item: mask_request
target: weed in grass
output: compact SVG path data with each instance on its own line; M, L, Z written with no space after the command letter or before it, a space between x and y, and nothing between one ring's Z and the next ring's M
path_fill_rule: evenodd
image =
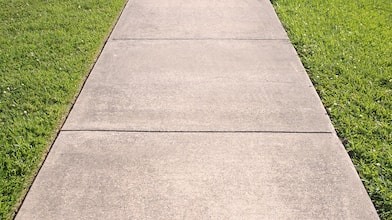
M272 0L277 12L299 54L329 113L339 136L347 139L346 148L381 218L386 219L392 219L392 54L392 2L388 0L369 1L365 0L332 0L328 1L318 0Z
M0 129L0 219L12 218L12 212L22 193L30 183L36 169L70 106L72 101L103 43L105 38L126 0L90 0L78 1L74 0L48 1L0 0Z

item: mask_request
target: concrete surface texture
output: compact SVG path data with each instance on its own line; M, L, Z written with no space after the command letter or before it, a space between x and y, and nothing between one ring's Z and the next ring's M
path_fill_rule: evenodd
M268 0L160 0L131 0L127 4L119 20L24 202L15 219L378 219L376 212L344 148L336 135L329 119L298 57Z

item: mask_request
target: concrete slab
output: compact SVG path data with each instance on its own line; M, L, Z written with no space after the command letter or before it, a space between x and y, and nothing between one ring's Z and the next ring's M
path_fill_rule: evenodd
M279 131L302 132L332 132L333 128L326 113L291 44L287 41L194 41L181 40L177 41L113 41L108 43L97 63L63 128L67 130L133 130L140 131L147 130L170 131L182 130L187 131Z
M316 93L268 0L150 0L136 1L130 0L59 135L15 219L259 219L378 219L376 212L346 152L335 134L329 119Z
M61 132L16 218L18 220L29 219L173 219L368 219L379 219L343 147L334 134L273 134L251 133L168 133L86 132Z
M119 21L112 35L111 39L132 39L136 38L140 39L185 38L208 38L263 39L288 39L288 38L268 0L200 0L196 1L190 0L162 0L158 3L153 0L146 0L142 1L130 1Z

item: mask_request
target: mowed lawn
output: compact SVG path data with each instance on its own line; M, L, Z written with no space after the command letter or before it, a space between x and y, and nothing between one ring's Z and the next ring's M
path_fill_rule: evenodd
M345 146L379 214L382 219L392 219L392 0L272 0L275 8L302 60L331 118L339 136L344 140Z
M50 1L38 0L0 0L0 219L10 219L21 197L29 186L39 165L55 136L58 129L62 122L93 63L123 7L125 0L85 0L81 1L73 0Z

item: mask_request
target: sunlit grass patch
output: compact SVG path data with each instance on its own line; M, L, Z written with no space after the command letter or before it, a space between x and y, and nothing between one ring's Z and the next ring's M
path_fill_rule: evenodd
M33 0L29 1L21 0L0 0L0 147L0 219L7 219L12 217L14 207L19 201L21 195L27 188L37 168L55 135L62 121L101 47L124 4L126 0L114 0L110 1L96 0L87 0L79 1L73 0L51 1Z

